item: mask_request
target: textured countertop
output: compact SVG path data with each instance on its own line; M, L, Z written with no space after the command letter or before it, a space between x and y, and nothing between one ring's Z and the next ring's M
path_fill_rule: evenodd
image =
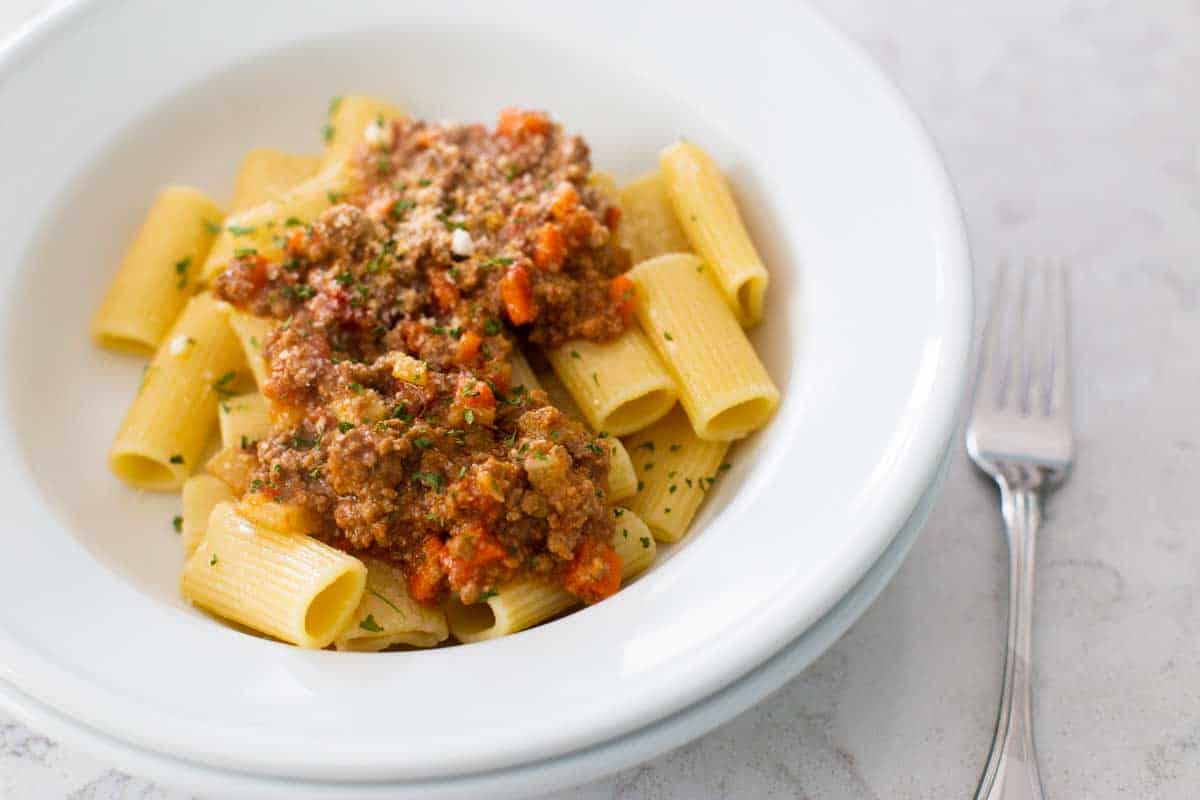
M1040 547L1035 635L1038 749L1048 798L1195 797L1200 780L1200 591L1200 490L1200 112L1200 3L1195 0L966 0L819 0L818 5L868 48L907 93L941 147L963 203L983 293L996 263L1057 259L1073 267L1078 465L1070 484L1050 501ZM971 796L990 741L998 693L1006 594L1006 558L993 493L959 456L926 530L891 586L851 632L800 677L759 706L687 747L603 781L553 796L555 800L741 798L965 798ZM111 800L184 798L55 742L0 714L0 797ZM45 4L37 0L2 0L0 36Z

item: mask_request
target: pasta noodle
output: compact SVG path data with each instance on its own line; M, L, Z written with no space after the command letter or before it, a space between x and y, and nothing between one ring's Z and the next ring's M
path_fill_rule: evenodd
M375 98L359 95L347 95L333 100L330 105L327 124L324 130L326 145L321 161L321 170L343 162L351 156L357 146L365 140L368 126L376 125L378 120L389 121L404 118L406 113L397 106ZM379 135L388 135L381 127Z
M531 579L526 579L501 586L495 595L481 603L465 605L453 599L446 604L447 620L452 634L461 642L476 642L507 635L526 629L555 616L579 604L578 599L559 587ZM613 509L618 516L612 544L622 560L622 583L632 579L649 567L656 555L656 544L645 524L632 512L622 509Z
M619 228L625 246L629 248L635 264L647 259L670 252L687 252L691 250L690 244L675 215L660 172L656 171L647 174L621 188L618 195L624 214Z
M271 421L269 413L269 403L263 395L257 392L253 392L232 397L219 404L219 424L223 448L239 447L248 451L259 440L267 437L271 431Z
M712 158L696 144L680 141L666 148L660 155L660 164L676 216L696 251L711 265L726 300L743 326L749 326L761 321L764 296L768 281L768 274L747 232L727 182Z
M295 504L277 501L257 493L248 493L243 496L236 506L237 513L244 518L258 525L278 532L298 535L314 533L321 529L321 519L310 509Z
M269 375L269 369L263 351L267 337L280 323L275 319L257 316L238 310L230 310L229 323L242 345L247 361L257 385L261 390Z
M321 160L319 156L295 155L268 148L255 148L245 156L238 174L230 210L234 214L279 198L296 185L316 174Z
M677 389L674 381L640 330L632 327L615 340L602 343L580 340L571 342L546 352L550 364L578 405L584 417L593 429L620 436L647 426L667 412L675 402Z
M209 518L216 505L221 502L233 502L236 496L226 483L211 475L199 474L189 477L184 483L182 489L182 505L181 542L185 556L190 556L196 549L206 534Z
M215 614L271 636L307 648L324 648L346 627L363 596L367 570L360 560L308 536L278 532L256 525L238 515L230 503L219 503L213 508L205 538L185 564L180 591L188 601Z
M696 436L686 415L678 407L655 424L626 439L625 443L639 481L639 486L634 496L627 501L627 506L647 524L658 540L674 543L684 536L705 495L722 471L729 443L704 441Z
M530 391L541 388L540 381L524 356L518 350L514 349L510 359L511 371L510 384L513 389L520 386L524 387L526 391Z
M177 490L196 466L217 424L217 401L237 390L237 373L246 369L241 349L226 320L221 304L206 293L195 296L187 305L145 372L142 384L117 433L108 459L112 473L133 487L155 490Z
M779 404L780 395L762 363L726 305L715 283L704 273L709 265L691 254L669 254L640 263L629 274L636 286L636 313L641 325L678 382L681 402L700 438L715 441L739 439L765 425Z
M141 354L153 353L193 293L198 275L224 215L217 205L198 190L184 186L170 186L160 193L127 251L91 324L91 336L97 344L110 349Z
M363 560L367 568L366 590L349 623L333 642L337 649L365 652L377 652L396 645L405 645L422 648L433 647L449 636L444 610L423 605L411 599L401 570L389 562L365 556Z
M224 482L239 496L245 493L249 486L251 473L257 463L254 451L243 448L239 445L223 448L210 458L205 467L206 472Z

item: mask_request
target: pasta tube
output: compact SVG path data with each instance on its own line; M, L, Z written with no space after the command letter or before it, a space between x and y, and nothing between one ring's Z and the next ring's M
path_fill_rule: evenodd
M667 412L674 403L678 393L675 382L639 329L631 327L615 340L601 344L580 339L545 352L549 362L579 407L584 417L593 429L620 436L647 426Z
M742 325L747 327L761 321L764 295L768 282L768 274L747 232L727 182L712 158L696 144L680 141L666 148L659 156L667 190L679 221L695 250L711 265L725 299Z
M244 158L237 177L230 211L234 214L279 198L296 185L310 178L317 173L321 158L317 156L291 154L268 148L254 148Z
M211 475L199 474L188 478L183 484L182 493L182 508L181 541L185 556L191 556L205 536L211 512L219 502L233 502L236 496L226 483Z
M641 263L628 273L637 287L635 311L644 331L678 382L680 400L699 438L714 441L727 441L740 438L765 425L779 404L780 394L714 283L705 273L709 265L691 254L668 254Z
M217 205L198 190L184 186L170 186L160 193L131 244L91 324L91 336L98 345L119 351L150 355L159 345L192 294L202 267L224 215Z
M622 221L619 227L624 245L629 248L634 264L670 252L689 252L691 247L683 230L678 223L660 172L655 171L641 177L621 188L618 195L623 211Z
M678 407L661 420L625 440L626 448L631 457L638 482L636 494L627 501L628 508L646 522L656 538L666 542L676 542L685 535L706 493L724 469L724 459L729 448L729 442L711 442L697 438L685 413Z
M333 643L338 650L377 652L395 645L405 645L422 648L432 647L447 638L449 634L444 611L438 608L430 608L412 599L408 592L401 570L393 564L380 559L367 557L362 558L367 568L367 584L361 602L347 625Z
M147 368L142 383L116 435L109 457L110 468L115 475L133 487L155 490L177 490L197 464L216 427L218 401L236 391L238 374L246 369L240 346L230 329L221 304L206 292L191 299Z
M252 392L232 397L219 404L219 424L223 448L239 447L249 451L256 442L268 436L272 427L269 412L269 403L263 395L257 392Z
M563 589L540 581L526 579L502 586L495 595L484 602L465 605L453 599L446 604L447 620L452 634L463 643L481 641L511 634L538 624L579 604L579 600ZM649 567L656 555L656 544L645 524L632 512L622 509L612 509L617 517L612 545L622 560L622 583L632 579Z
M405 112L397 106L375 98L359 95L347 95L331 101L327 123L324 129L325 148L321 160L321 169L325 170L333 165L345 162L353 155L356 148L370 136L387 136L386 127L377 124L381 120L385 123L406 117ZM377 129L379 133L367 133L370 126Z
M366 581L366 568L360 560L308 536L282 533L258 526L239 516L230 503L220 503L212 510L205 538L185 564L180 591L188 601L215 614L281 640L308 648L324 648L345 628L362 599Z
M260 317L235 309L230 311L229 318L230 325L240 341L257 386L261 389L269 376L269 368L263 350L268 335L280 324L278 320L266 317Z

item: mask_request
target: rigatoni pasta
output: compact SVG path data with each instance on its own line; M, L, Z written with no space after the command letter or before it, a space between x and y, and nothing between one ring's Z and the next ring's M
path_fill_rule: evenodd
M261 389L270 374L265 358L264 349L268 336L280 323L273 318L260 317L237 310L230 310L228 322L241 343L248 364L257 386Z
M268 148L255 148L246 155L239 170L229 212L235 214L280 198L296 185L312 177L317 173L322 159L318 156L291 154Z
M195 290L202 267L224 215L218 205L195 188L171 185L163 190L155 201L124 257L91 324L91 336L96 343L109 349L148 355L154 352Z
M213 510L219 502L235 502L236 496L228 484L209 474L198 474L190 477L184 482L182 489L181 542L185 556L190 556L197 548L206 534L209 519Z
M185 478L196 468L217 425L217 402L236 392L239 373L245 373L245 363L239 343L229 327L221 303L206 292L191 298L145 372L141 385L116 435L108 461L114 474L132 487L161 491L180 489Z
M224 448L239 447L247 451L261 439L268 437L272 426L267 399L260 392L249 392L222 400L218 406L221 441Z
M593 429L619 436L632 432L650 424L668 411L678 395L675 382L640 330L632 327L614 341L600 343L581 340L570 342L546 352L547 359Z
M712 441L728 441L741 438L765 425L779 404L780 394L707 272L708 264L691 254L670 254L642 262L629 273L637 288L636 312L641 325L678 382L680 400L699 437Z
M399 645L421 648L433 647L449 636L444 610L417 603L409 594L402 571L393 564L378 558L364 557L363 561L367 568L367 583L363 596L350 621L334 641L335 649L363 652L376 652Z
M691 246L677 219L660 172L656 170L646 174L620 188L618 196L624 213L621 229L623 238L635 264L647 259L670 252L687 252L691 250Z
M708 491L725 469L729 442L707 441L697 437L686 414L678 407L653 425L627 438L625 442L638 483L635 493L625 504L647 524L657 539L667 542L676 542L687 533L693 518Z
M368 140L375 142L387 140L391 135L388 128L393 120L404 118L405 114L401 108L382 100L362 95L348 95L335 98L330 103L327 122L323 130L323 137L326 143L320 166L324 170L346 161L361 143Z
M212 510L205 538L185 564L181 584L182 596L201 608L281 640L307 648L325 648L346 627L362 598L366 581L366 568L360 560L306 535L282 533L258 526L239 516L230 503L220 503Z
M752 326L761 320L768 273L746 229L727 182L712 158L701 148L693 143L680 141L663 150L660 156L660 163L667 191L679 221L693 247L710 265L726 300L743 326Z

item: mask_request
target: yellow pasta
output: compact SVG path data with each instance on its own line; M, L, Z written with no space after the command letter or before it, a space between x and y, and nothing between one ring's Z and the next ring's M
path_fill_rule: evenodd
M599 343L582 340L571 342L546 352L549 362L579 407L584 417L593 429L620 436L647 426L667 412L674 403L678 393L675 382L641 331L633 326L612 342Z
M371 97L359 95L347 95L333 100L330 105L328 120L324 132L326 145L321 162L321 170L326 169L333 165L344 162L352 156L358 145L369 139L385 143L391 134L386 123L406 117L405 112L393 104Z
M619 227L624 245L629 248L634 263L670 252L687 252L692 250L685 233L678 223L660 172L656 171L647 174L621 188L618 194L623 213Z
M279 198L296 185L316 174L321 161L319 156L291 154L268 148L254 148L244 157L236 182L230 212L234 214Z
M627 501L628 507L648 525L658 540L674 543L684 536L706 493L724 470L724 458L730 446L728 442L711 442L697 438L685 413L679 407L650 427L627 438L625 444L640 483L635 495Z
M240 345L231 331L221 304L205 292L191 299L146 370L142 384L117 433L109 457L110 468L116 476L134 487L155 490L177 490L196 466L217 424L217 402L237 389L237 375L246 369Z
M255 442L267 437L271 431L271 419L269 413L269 403L263 395L257 392L252 392L228 398L219 404L219 424L222 444L224 448L239 447L250 450Z
M210 458L205 465L206 472L224 482L239 496L243 495L248 489L253 469L258 465L254 449L244 449L239 445L223 448Z
M667 189L678 220L695 250L711 265L726 300L743 326L751 326L761 320L764 296L768 282L768 273L746 229L726 180L713 160L703 149L692 143L680 141L666 148L660 155L660 164Z
M205 538L185 564L180 591L188 601L215 614L281 640L308 648L324 648L346 627L363 596L367 570L360 560L308 536L278 532L256 525L238 515L229 503L219 503L211 514Z
M451 633L461 642L474 642L501 637L526 629L555 616L579 604L579 600L563 589L537 580L527 579L504 585L485 602L465 605L452 598L446 605L446 614ZM623 509L612 509L617 518L612 545L622 560L622 585L649 567L656 555L656 544L647 527L633 512Z
M142 354L153 353L191 296L202 267L224 215L217 205L198 190L183 186L170 186L160 193L129 248L91 324L91 336L97 344L111 349Z
M628 273L636 285L636 313L643 329L678 382L680 400L699 438L716 441L736 440L765 425L779 404L780 394L713 281L705 273L709 266L694 254L668 254L641 263Z
M226 268L237 253L251 251L273 260L282 260L287 235L295 226L313 222L322 213L355 188L355 184L348 172L336 168L320 173L294 187L276 200L272 200L228 217L205 262L201 276L204 281L211 281Z
M191 556L205 536L211 512L219 502L233 502L236 496L225 482L209 474L199 474L189 477L184 483L182 489L182 510L181 541L185 556Z
M269 369L264 353L264 348L267 336L280 324L278 320L266 317L259 317L250 313L234 309L230 311L229 318L230 325L241 343L249 366L253 374L257 386L261 389L269 375Z
M511 369L510 386L514 389L522 385L526 391L532 391L541 388L539 381L532 368L522 353L514 348L510 361Z
M365 652L377 652L397 644L423 648L433 647L449 636L444 610L426 606L412 599L408 592L402 571L390 562L364 556L363 561L367 568L367 584L361 602L347 625L334 641L336 649Z
M278 532L298 535L314 533L321 529L321 518L317 513L305 507L291 503L277 501L257 493L247 493L236 504L237 513L242 517L258 525Z

